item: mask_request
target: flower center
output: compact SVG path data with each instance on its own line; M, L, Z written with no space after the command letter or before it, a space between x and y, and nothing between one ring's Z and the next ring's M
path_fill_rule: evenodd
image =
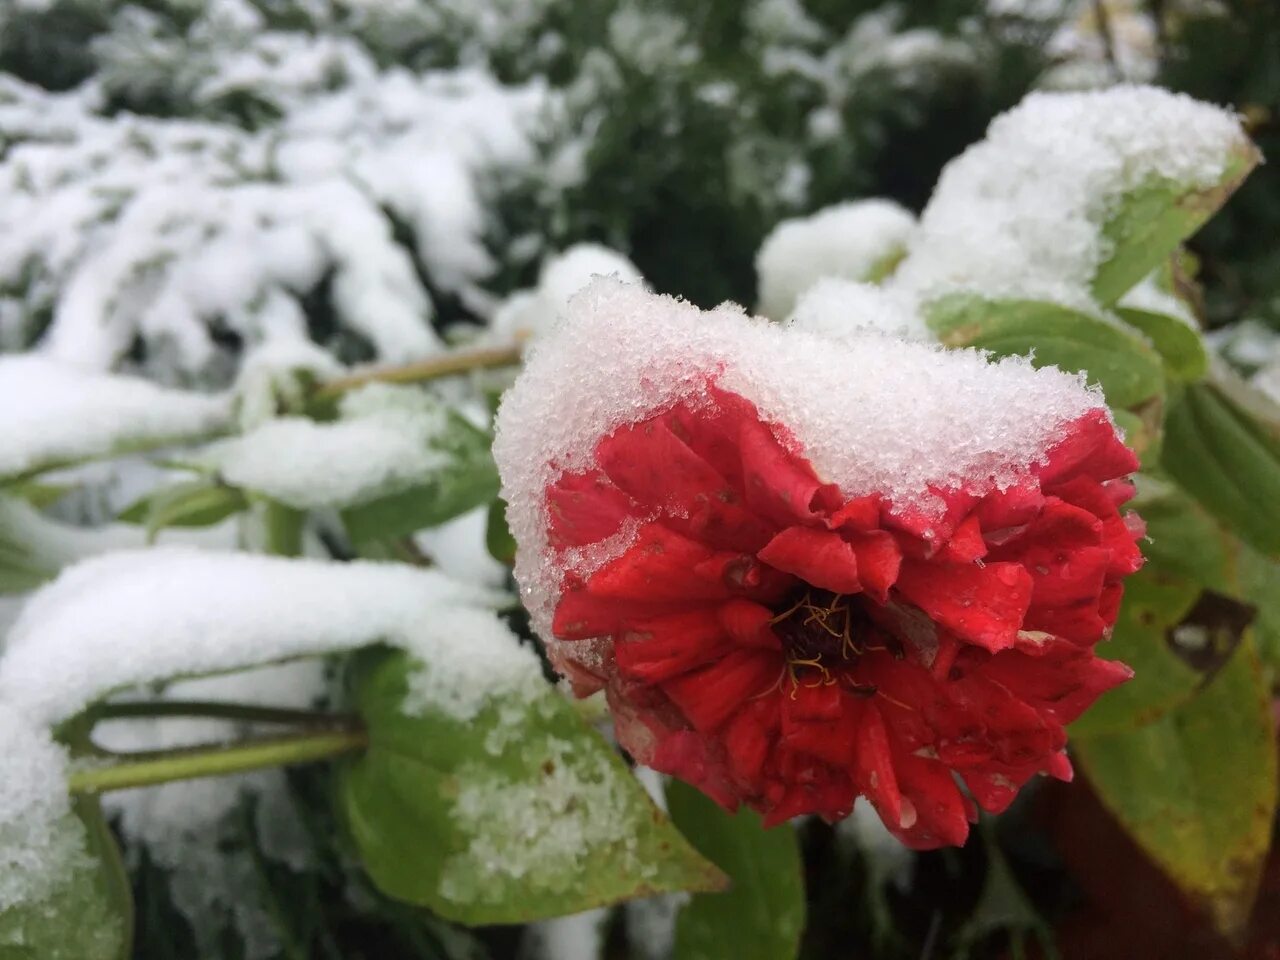
M831 682L831 670L852 661L862 652L866 628L865 617L852 602L852 597L805 585L800 593L792 596L787 604L771 621L774 632L781 642L786 659L794 672L817 672L823 682Z

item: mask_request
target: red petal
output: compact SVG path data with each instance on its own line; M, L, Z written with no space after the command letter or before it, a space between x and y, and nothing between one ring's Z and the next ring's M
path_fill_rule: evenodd
M649 765L655 769L690 783L730 812L736 811L741 799L738 792L729 781L723 760L712 750L708 740L692 731L679 731L661 740L657 746Z
M884 719L873 701L862 705L858 726L856 780L860 792L867 797L890 828L900 825L902 816L901 797L892 763L891 751Z
M612 599L639 600L655 603L688 600L728 599L732 594L729 585L717 578L697 575L694 568L720 556L704 545L687 539L658 524L648 524L640 529L633 544L619 557L605 565L587 581L587 590L593 595Z
M856 569L858 578L868 595L880 604L888 603L889 590L897 580L902 560L902 555L894 536L884 531L845 534L856 556Z
M1135 572L1143 565L1143 558L1135 540L1146 532L1142 525L1132 529L1118 511L1105 490L1097 483L1085 477L1077 477L1069 482L1057 485L1054 492L1057 496L1091 513L1101 521L1101 543L1111 554L1107 572L1114 577L1123 577Z
M546 491L549 520L549 539L553 547L559 548L588 545L615 535L627 517L639 514L639 509L627 494L615 486L601 473L594 471L584 474L564 474Z
M661 687L700 733L712 733L748 701L767 692L777 683L782 671L782 657L761 652L739 649L714 664L665 682Z
M971 511L978 501L977 497L965 490L953 488L943 489L931 485L928 489L931 494L942 501L944 508L941 516L912 507L887 506L881 514L884 526L906 532L927 544L925 555L929 555L941 544L951 537L959 524Z
M1027 524L1038 516L1044 505L1045 498L1036 481L1029 481L1001 490L994 490L987 494L974 509L985 534L995 534Z
M895 767L901 792L914 809L916 818L909 826L896 829L886 824L909 848L920 850L933 849L943 846L962 846L968 836L968 822L965 806L959 790L949 770L939 762L909 754L895 753Z
M993 651L1012 646L1020 629L1030 601L1032 582L1030 575L1018 564L992 563L982 567L908 560L903 564L895 589L901 595L959 638Z
M833 529L842 529L846 532L871 531L878 529L881 510L881 498L877 495L868 495L847 501L827 519L827 524Z
M973 562L987 555L987 547L982 534L979 518L972 512L956 529L939 554L940 559L955 562Z
M1062 725L1072 723L1103 693L1131 678L1134 672L1123 663L1098 658L1090 651L1065 642L1049 641L1037 648L1030 645L996 655L975 671L1002 685L1045 716Z
M687 601L658 603L646 601L626 601L592 595L582 588L565 590L556 606L552 629L558 639L572 641L618 634L632 619L674 612L688 607Z
M725 726L723 737L729 767L735 779L745 787L752 787L751 792L757 792L765 763L773 743L777 736L778 710L775 693L773 700L767 696L750 702L737 712Z
M1138 470L1139 460L1120 440L1105 411L1099 409L1089 413L1069 425L1064 439L1049 451L1046 464L1035 471L1045 489L1079 474L1101 482L1123 476Z
M734 599L720 606L718 610L718 616L720 624L732 639L741 645L780 652L781 644L771 627L773 612L768 608L752 601L741 599Z
M847 767L853 762L858 727L851 722L845 707L846 693L834 684L809 686L800 684L793 687L790 693L780 698L782 722L781 742L790 750L803 753L839 767Z
M735 647L724 631L715 607L709 605L684 612L636 620L615 641L614 652L619 671L625 676L651 683L667 680L718 659Z
M740 443L747 503L750 508L780 525L815 519L823 501L829 501L834 509L840 500L834 486L821 484L806 462L786 451L764 424L757 421L741 423Z
M596 460L614 483L641 504L654 507L684 509L697 498L721 492L732 493L725 478L672 433L663 418L657 417L638 424L620 427L598 443L595 454Z
M857 557L852 547L838 534L829 530L792 526L776 535L758 554L760 560L778 569L794 574L809 584L841 594L861 592L862 587L858 574Z

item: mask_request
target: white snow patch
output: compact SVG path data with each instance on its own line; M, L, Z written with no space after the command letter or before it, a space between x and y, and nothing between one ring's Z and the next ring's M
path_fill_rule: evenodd
M838 339L852 337L856 338L873 331L912 340L931 341L934 337L917 313L913 299L903 291L859 282L824 277L802 294L786 323L792 328Z
M498 411L494 452L502 479L510 526L519 546L515 572L537 628L548 642L554 642L549 626L565 565L591 570L627 548L627 532L568 556L553 557L548 545L545 491L563 472L591 468L597 442L621 425L641 421L685 398L699 399L708 378L754 402L764 421L785 427L820 477L851 497L877 492L899 505L935 511L940 503L929 488L963 486L978 493L1016 481L1048 451L1068 422L1105 405L1099 392L1087 388L1082 377L1050 368L1035 370L1024 357L992 362L976 351L955 351L873 335L837 339L748 317L732 304L705 313L687 304L614 281L598 280L575 298L564 323L531 350L525 368Z
M49 895L80 851L75 843L69 843L65 824L72 812L66 785L69 761L63 749L53 742L47 731L17 706L0 700L0 913L20 903L40 901Z
M507 299L495 312L491 326L492 331L509 339L519 339L540 334L550 329L567 307L569 300L597 276L614 277L624 282L642 284L643 276L630 260L615 251L598 244L584 243L572 246L547 260L542 266L537 286L531 290L517 292Z
M105 454L134 444L197 439L230 425L231 397L170 390L140 379L101 373L29 354L0 358L0 477L17 475L45 466Z
M756 257L756 266L759 282L759 310L766 316L780 320L790 313L800 296L821 278L832 277L856 281L878 280L904 255L915 228L915 218L909 211L888 200L864 200L848 202L825 208L807 217L786 220L777 225L764 241Z
M444 404L423 390L374 383L345 395L340 404L341 419L331 422L318 422L301 416L269 420L244 435L217 443L207 451L207 458L230 484L266 494L296 509L352 506L403 490L449 462L448 456L433 445L449 424Z
M636 843L628 817L617 815L627 804L630 775L617 770L604 754L581 755L570 742L550 738L545 745L553 770L537 782L517 781L497 774L484 764L464 764L456 773L460 789L452 813L461 834L471 838L468 847L445 862L440 880L440 894L454 902L469 903L492 901L506 896L512 881L552 893L569 889L574 883L583 852L617 845L625 869L645 873L646 867L630 855Z
M537 660L488 608L501 602L501 595L452 580L442 574L395 564L325 562L163 547L144 551L123 551L80 562L34 594L14 625L0 660L0 700L23 710L32 722L59 723L106 693L176 676L208 674L355 648L381 640L404 648L424 664L412 677L408 709L434 709L469 719L492 698L534 696L545 687Z
M947 165L922 216L918 235L893 280L928 300L955 292L970 292L990 298L1037 298L1096 313L1089 294L1092 277L1111 252L1101 230L1126 193L1155 180L1171 181L1185 188L1209 188L1221 180L1231 154L1249 144L1236 117L1223 109L1153 87L1119 86L1104 91L1081 93L1034 93L992 123L985 138Z

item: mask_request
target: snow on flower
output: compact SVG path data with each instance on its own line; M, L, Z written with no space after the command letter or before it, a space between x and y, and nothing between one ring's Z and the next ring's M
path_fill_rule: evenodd
M499 413L495 447L519 552L516 575L553 659L581 694L606 689L622 744L638 761L691 782L730 809L746 803L773 824L807 812L839 820L865 795L898 839L917 849L961 843L978 806L998 813L1036 772L1070 779L1064 726L1132 671L1093 652L1114 623L1125 577L1141 567L1139 519L1121 512L1138 461L1120 440L1099 396L1074 375L875 335L835 338L755 320L730 307L709 313L632 287L599 280L572 302L566 322L537 348Z

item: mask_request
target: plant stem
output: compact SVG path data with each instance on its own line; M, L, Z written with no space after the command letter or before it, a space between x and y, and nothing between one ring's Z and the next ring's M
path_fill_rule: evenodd
M267 738L149 753L126 754L110 765L92 766L72 771L68 785L73 794L96 794L109 791L162 784L173 781L231 774L272 767L305 763L332 758L364 749L369 741L363 730L332 730L275 738Z
M521 361L522 347L519 343L506 346L453 352L394 367L375 368L332 380L319 386L315 394L316 400L331 400L346 392L374 382L387 383L415 383L476 370L516 365Z
M317 711L277 708L264 706L216 701L182 700L158 701L117 702L104 704L95 712L95 720L110 720L163 717L195 717L254 723L289 724L328 729L351 729L351 717Z

